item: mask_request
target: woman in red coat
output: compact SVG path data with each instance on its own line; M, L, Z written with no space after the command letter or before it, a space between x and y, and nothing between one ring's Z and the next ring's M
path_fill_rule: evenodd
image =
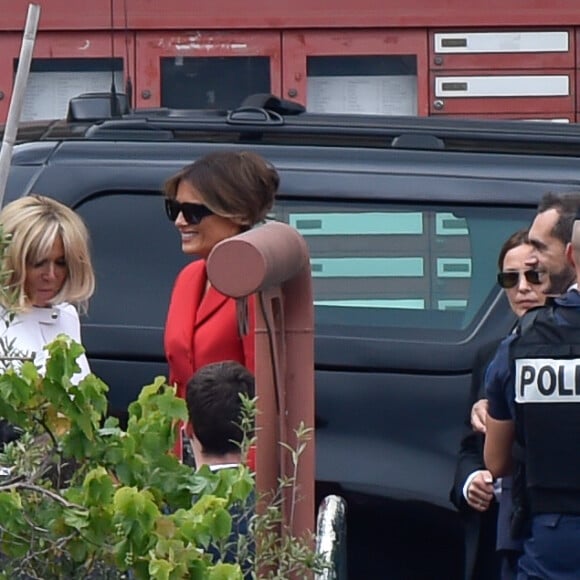
M169 366L169 382L177 386L177 394L184 398L187 383L196 370L207 364L227 360L233 360L243 364L253 373L254 367L253 299L249 301L250 332L243 337L239 333L236 301L223 295L210 285L206 272L206 259L215 245L223 240L248 230L262 221L272 207L280 179L275 169L259 155L246 151L234 152L213 152L183 168L165 184L165 200L167 215L174 223L180 235L183 253L201 258L184 268L177 277L170 302L165 331L165 351ZM181 445L179 441L176 450L181 456Z

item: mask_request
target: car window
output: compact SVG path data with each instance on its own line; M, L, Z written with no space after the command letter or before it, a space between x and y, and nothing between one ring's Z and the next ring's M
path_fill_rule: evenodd
M464 330L476 319L477 313L499 292L496 285L497 257L502 243L515 231L531 223L532 210L487 207L402 205L384 202L377 204L348 203L333 201L322 204L283 202L278 205L275 218L289 223L305 237L309 245L315 298L317 323L348 326L430 328Z
M88 226L91 238L92 254L96 276L96 291L90 302L87 319L92 324L141 327L163 327L173 284L178 273L192 259L183 255L178 234L174 226L166 217L161 192L109 192L90 198L76 209Z
M495 282L498 249L511 233L530 223L534 210L486 207L395 204L388 202L364 203L336 201L321 202L295 202L282 199L277 204L273 217L294 226L306 238L311 255L316 321L319 332L331 326L347 336L383 336L391 329L428 329L462 331L478 320L478 313L500 292ZM164 212L161 193L151 192L108 192L91 198L76 209L90 229L98 289L90 303L88 320L91 324L148 327L163 327L172 286L178 271L192 259L182 254L178 235Z

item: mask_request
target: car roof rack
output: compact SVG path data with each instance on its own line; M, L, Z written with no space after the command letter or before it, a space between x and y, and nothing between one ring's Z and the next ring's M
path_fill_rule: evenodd
M306 108L299 103L293 101L282 99L274 95L266 93L260 93L248 96L240 105L241 108L247 107L263 109L277 113L282 116L297 115L306 112Z
M509 153L532 153L536 151L551 155L580 155L580 132L579 128L546 123L536 124L517 121L482 121L459 119L445 119L344 115L329 115L305 113L298 116L285 117L269 111L243 108L230 112L226 116L206 113L197 117L183 116L128 117L99 123L89 128L86 134L87 138L101 140L140 140L219 142L354 147L467 151L483 151Z
M162 107L129 111L118 94L121 115L111 119L111 93L91 93L80 96L75 100L69 122L53 122L42 135L42 140L87 139L91 140L205 142L243 144L286 145L375 148L382 149L435 150L524 154L539 152L545 155L580 156L580 127L574 124L501 120L430 117L311 113L298 103L282 99L267 93L251 95L233 110L187 110ZM96 115L95 102L99 102L104 116L95 121L88 120Z

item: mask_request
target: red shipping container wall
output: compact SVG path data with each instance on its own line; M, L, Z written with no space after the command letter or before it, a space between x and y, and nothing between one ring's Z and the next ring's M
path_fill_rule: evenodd
M490 0L483 2L466 2L462 0L415 0L411 2L396 0L319 0L294 0L290 3L276 2L269 0L253 0L241 7L239 0L166 0L160 5L157 0L114 0L114 21L116 27L123 27L126 12L129 29L205 29L220 30L227 29L362 28L374 27L397 28L489 27L500 26L569 26L579 21L578 3L570 0ZM73 4L68 0L42 0L40 30L84 30L106 29L110 27L110 0L76 0ZM22 31L29 0L10 0L10 10L3 11L1 29Z
M114 0L114 13L110 14L110 0L77 0L72 11L68 0L44 0L25 109L28 120L55 113L62 117L69 96L88 90L108 90L113 73L123 89L123 75L133 80L135 106L209 107L213 104L230 109L248 92L269 92L304 103L310 110L365 112L384 114L439 115L575 120L580 113L577 45L580 32L580 12L567 1L492 0L467 6L463 0L417 0L410 5L394 0L361 0L354 5L350 0L296 0L291 5L255 0L242 11L237 0L215 0L206 3L181 0L165 0L162 11L153 0ZM6 118L28 2L13 0L10 13L4 14L0 28L0 121ZM115 72L109 71L111 55L116 58ZM112 49L111 20L115 29Z

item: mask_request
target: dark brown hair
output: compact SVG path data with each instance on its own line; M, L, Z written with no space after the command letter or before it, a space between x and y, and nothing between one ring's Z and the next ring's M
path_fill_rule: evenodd
M185 181L195 188L202 198L205 205L218 215L232 219L245 226L250 227L264 220L268 212L272 208L280 180L277 172L273 166L258 154L248 151L221 151L208 154L182 169L165 183L164 192L168 198L175 199L180 182Z
M513 234L505 241L500 250L498 258L498 271L502 271L505 258L506 254L511 250L521 245L529 243L528 236L528 229L523 229L518 231Z

